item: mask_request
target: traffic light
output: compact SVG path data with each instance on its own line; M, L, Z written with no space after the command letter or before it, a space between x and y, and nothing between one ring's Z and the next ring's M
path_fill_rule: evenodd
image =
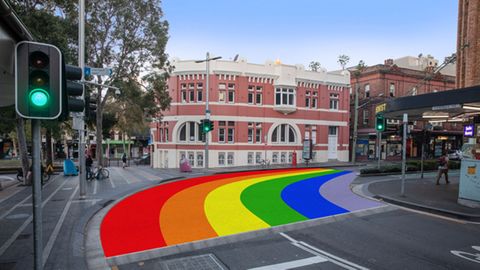
M15 48L15 100L17 113L24 118L35 119L55 119L59 117L61 113L62 103L62 55L59 49L53 45L26 41L22 41L17 44Z
M376 116L375 127L378 132L383 132L385 129L385 119L383 115L384 114L377 114Z
M200 127L202 131L204 134L209 132L213 130L214 128L214 122L209 119L202 119L200 123Z
M69 112L83 112L85 108L85 102L81 97L84 92L84 88L83 84L74 81L81 80L82 76L82 71L80 67L69 65L65 65L63 62L63 78L62 85L64 90L63 95L62 118L67 119L69 115Z
M86 92L85 95L85 120L92 122L95 122L96 118L97 101L97 97L96 96Z

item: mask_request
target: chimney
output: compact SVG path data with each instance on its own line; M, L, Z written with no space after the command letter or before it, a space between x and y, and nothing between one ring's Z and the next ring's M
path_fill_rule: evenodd
M393 64L393 59L386 59L384 62L385 65L388 66L392 66Z

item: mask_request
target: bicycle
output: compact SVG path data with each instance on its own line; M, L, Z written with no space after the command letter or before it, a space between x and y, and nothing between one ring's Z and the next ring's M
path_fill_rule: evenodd
M47 181L49 181L50 178L50 174L45 170L44 169L42 165L41 171L41 175L42 185ZM24 169L20 168L17 170L17 174L16 177L19 182L23 182L24 179L23 174L23 170Z
M93 180L94 178L98 180L102 180L108 178L109 178L109 171L105 168L101 166L99 166L92 170L93 169L87 170L86 175L88 180Z
M260 165L264 168L268 168L270 165L270 160L266 159L262 159L261 161L260 159Z

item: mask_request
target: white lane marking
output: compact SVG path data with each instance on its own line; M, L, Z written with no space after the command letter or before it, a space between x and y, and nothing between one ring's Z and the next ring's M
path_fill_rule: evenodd
M331 262L340 266L346 269L350 269L355 270L355 269L364 270L368 270L368 268L366 268L354 263L339 257L325 251L321 250L302 241L299 241L291 237L284 233L278 233L281 235L291 242L294 245L314 255L321 256L325 257L326 258Z
M73 198L77 192L79 188L78 184L75 189L71 195L55 227L43 251L43 266L45 266L45 264L48 258L53 247L53 245L58 236L58 235L63 224L67 214L72 202Z
M94 184L93 195L96 195L97 194L98 180L97 182L94 178L93 182L94 180Z
M455 255L462 258L476 263L480 263L480 253L471 253L462 251L452 250L450 252ZM480 251L480 246L472 246L472 249L479 251Z
M132 184L131 183L123 174L118 172L118 176L119 174L121 178L125 180L128 185ZM116 172L117 174L117 171Z
M23 231L32 221L33 220L33 216L31 214L29 217L19 228L0 248L0 258L3 254L17 238Z
M276 264L259 267L254 268L250 268L250 270L285 270L314 264L318 263L327 262L328 260L320 256L313 256L315 257L311 257L303 259Z
M12 197L19 192L25 189L25 187L19 187L19 189L13 192L9 195L4 198L0 199L0 204L4 201L5 201Z
M15 205L1 216L0 215L0 220L1 220L11 213L13 211L20 206L23 206L24 203L31 198L32 195L30 195L26 197L26 198ZM44 206L47 201L51 199L51 197L52 197L68 182L64 181L47 199L42 205L42 207ZM47 185L51 183L50 181ZM45 184L44 187L46 186Z
M112 187L112 188L116 188L116 187L111 177L108 178L108 179Z
M30 215L29 217L13 234L0 248L0 258L3 254L9 247L17 238L26 227L27 226L31 223L33 219L33 215ZM41 206L42 209L48 201L50 201L53 196L68 182L64 181L47 199L45 199ZM28 199L32 196L30 194L28 197L14 207L16 207L22 203L27 199ZM7 214L11 212L14 208L11 209L11 210L6 213L1 218L0 216L0 221Z
M8 176L0 176L0 179L4 179L12 181L16 179L13 178Z

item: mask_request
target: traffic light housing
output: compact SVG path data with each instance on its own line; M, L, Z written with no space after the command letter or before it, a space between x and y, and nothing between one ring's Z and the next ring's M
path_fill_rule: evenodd
M62 55L60 50L55 46L48 44L26 41L22 41L17 44L15 48L15 107L17 112L21 117L31 119L55 119L60 116L62 108Z
M202 119L200 123L200 127L202 131L202 133L206 134L214 129L214 122L209 119Z
M384 114L377 114L376 116L375 127L376 131L381 132L383 132L385 129L385 119L383 115Z
M62 85L64 90L63 95L62 118L67 119L69 115L69 112L82 112L85 110L86 102L81 98L84 93L84 88L83 84L75 81L81 80L82 76L82 71L80 67L69 65L65 65L63 62L62 67L63 78Z
M85 99L85 120L92 122L92 121L95 122L96 118L97 100L97 96L91 94L86 91L84 101Z

